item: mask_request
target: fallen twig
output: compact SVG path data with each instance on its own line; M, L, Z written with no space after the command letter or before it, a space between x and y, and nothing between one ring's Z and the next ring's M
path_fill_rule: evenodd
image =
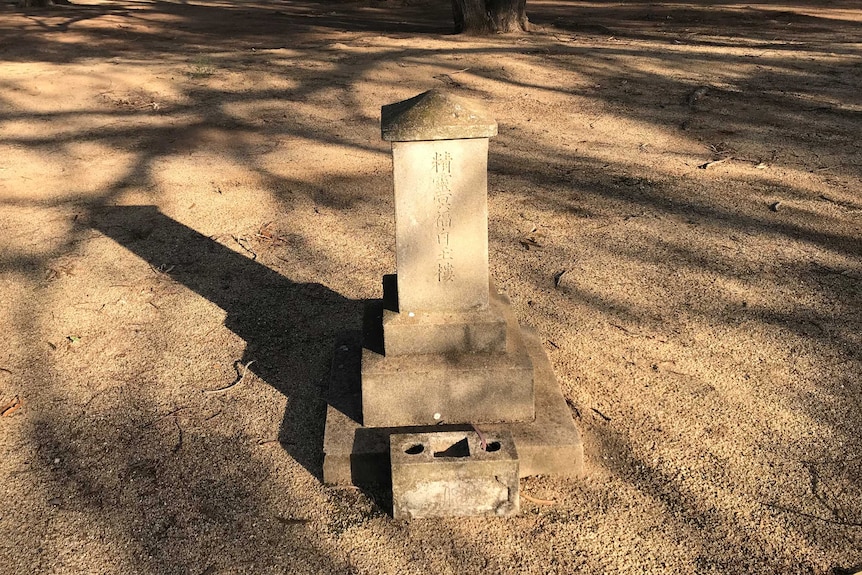
M448 86L456 88L462 87L463 85L447 74L441 74L433 77L442 82Z
M149 265L152 271L159 275L163 275L167 276L176 267L173 265L168 266L167 264L163 264L157 267L153 265Z
M472 427L479 437L480 441L481 448L484 450L487 450L487 442L485 437L483 433L474 425Z
M10 415L20 408L24 404L16 394L14 399L9 402L0 409L0 416L6 417Z
M835 199L823 194L818 197L823 200L850 211L862 211L862 207L859 206L850 202Z
M715 160L712 160L698 166L699 169L706 169L714 165L720 164L733 159L730 155L726 157Z
M828 518L798 510L793 509L776 504L765 502L761 505L775 510L803 517L810 519L817 520L827 523L849 527L862 527L862 521L848 520L840 518Z
M666 344L668 340L659 338L653 335L639 333L628 329L626 327L610 322L608 324L628 334L633 337L640 337L655 340Z
M563 275L565 275L567 271L567 270L564 269L554 274L553 278L554 280L554 286L555 288L559 287L560 283L561 283Z
M261 240L276 242L276 241L285 242L285 238L276 234L276 233L272 231L273 221L271 221L264 224L259 228L258 232L255 233L255 237Z
M222 393L232 388L241 383L244 379L248 370L249 366L257 360L252 360L245 364L242 374L232 383L225 387L214 390L204 390L204 393L209 394L215 394Z
M156 417L143 426L141 429L145 429L154 425L158 422L162 420L175 415L181 411L186 410L192 408L189 406L183 406L176 408L169 412L162 415Z
M611 418L604 414L596 408L592 408L590 409L594 412L607 422L611 422Z
M174 424L178 431L178 438L177 442L172 449L172 453L177 453L181 448L183 444L183 431L176 418L174 418Z
M222 413L222 410L220 410L205 418L205 421L208 421L216 417Z
M567 398L566 402L573 414L579 419L581 418L581 414L580 411L574 404L571 400Z
M248 241L241 237L235 236L231 236L237 244L252 256L252 261L255 261L257 257L257 254L247 246L243 244L243 241Z
M526 494L521 491L520 496L530 502L539 505L556 505L558 501L550 500L535 498Z
M691 377L691 374L686 373L678 371L672 369L668 369L664 367L665 364L676 365L675 360L663 360L665 361L660 361L651 365L651 369L656 372L662 371L663 372L686 377Z
M632 336L637 337L644 337L649 338L650 336L635 332L623 326L613 323L609 322L609 326L610 325Z
M304 524L309 522L309 519L288 517L275 516L275 519L280 523L284 525L289 525Z

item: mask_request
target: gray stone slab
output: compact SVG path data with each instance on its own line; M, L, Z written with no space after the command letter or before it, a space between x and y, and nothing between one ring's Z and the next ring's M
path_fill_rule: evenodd
M505 430L480 435L471 429L465 432L439 431L418 433L394 434L390 436L390 454L392 485L393 517L397 519L408 519L430 517L495 515L508 516L517 514L519 507L518 456L510 433Z
M364 349L362 359L362 420L364 425L371 427L417 426L421 425L529 421L535 417L533 387L533 365L522 339L519 327L505 296L494 294L499 306L504 313L507 329L507 353L462 353L397 356L382 355L370 349Z
M472 353L504 353L506 349L506 328L505 307L508 303L498 296L492 282L489 288L489 307L484 310L461 312L428 312L404 313L398 312L397 275L386 275L384 279L384 309L380 318L383 328L384 352L385 356L433 354Z
M328 397L328 405L324 442L324 456L323 477L325 483L347 485L388 484L390 480L389 436L395 433L441 430L471 430L471 425L373 428L361 425L361 346L357 343L337 347L333 360ZM521 477L536 475L552 475L574 477L584 475L583 444L568 407L537 334L532 329L525 329L522 336L534 366L534 392L537 418L531 422L498 426L511 431L519 457L519 473ZM479 425L479 429L486 431L494 430L495 426Z
M487 171L488 139L410 142L395 142L392 147L396 229L396 261L400 312L405 313L434 312L465 312L487 309L489 304Z
M455 96L441 90L430 90L404 101L382 106L381 113L381 129L382 139L388 141L408 141L477 138L488 138L497 134L497 123L485 107L475 101Z
M542 347L538 334L530 327L521 331L534 366L535 422L479 426L482 431L497 432L507 428L512 434L520 457L520 473L522 477L537 475L579 476L583 475L583 443L572 416L571 410L563 395L547 355Z
M421 312L410 315L384 310L382 319L383 325L385 355L389 357L405 355L470 353L504 353L506 349L506 323L504 317L492 305L486 310L456 313L434 312Z

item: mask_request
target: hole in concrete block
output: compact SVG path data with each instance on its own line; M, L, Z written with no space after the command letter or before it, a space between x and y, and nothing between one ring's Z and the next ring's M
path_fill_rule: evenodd
M443 457L470 457L470 452L467 438L464 439L460 440L444 449L434 452L434 458Z
M409 455L416 455L420 454L424 452L424 446L421 444L413 444L404 449L404 452Z
M486 444L485 451L488 452L495 452L500 450L501 448L501 443L498 441L493 441Z

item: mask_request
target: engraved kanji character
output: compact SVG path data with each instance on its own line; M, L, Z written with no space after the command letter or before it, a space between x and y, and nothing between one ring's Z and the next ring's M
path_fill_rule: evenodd
M454 271L454 267L451 262L442 262L438 264L438 282L451 282L455 280Z
M435 202L439 209L447 209L451 207L451 203L452 193L437 193L434 197Z
M436 172L440 172L451 173L451 167L452 157L450 153L446 152L441 153L439 152L435 152L433 160L433 166Z
M450 230L452 225L451 216L449 212L438 213L436 221L436 227L439 233L444 233Z
M451 192L450 177L448 174L442 173L433 175L433 182L434 186L435 194L439 194L443 195Z

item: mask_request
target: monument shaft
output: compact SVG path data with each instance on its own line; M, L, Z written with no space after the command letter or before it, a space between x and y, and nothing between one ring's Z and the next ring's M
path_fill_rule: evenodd
M456 312L486 309L489 303L487 177L488 139L479 139L397 142L392 144L396 216L396 261L398 276L398 294L401 313L438 311Z

